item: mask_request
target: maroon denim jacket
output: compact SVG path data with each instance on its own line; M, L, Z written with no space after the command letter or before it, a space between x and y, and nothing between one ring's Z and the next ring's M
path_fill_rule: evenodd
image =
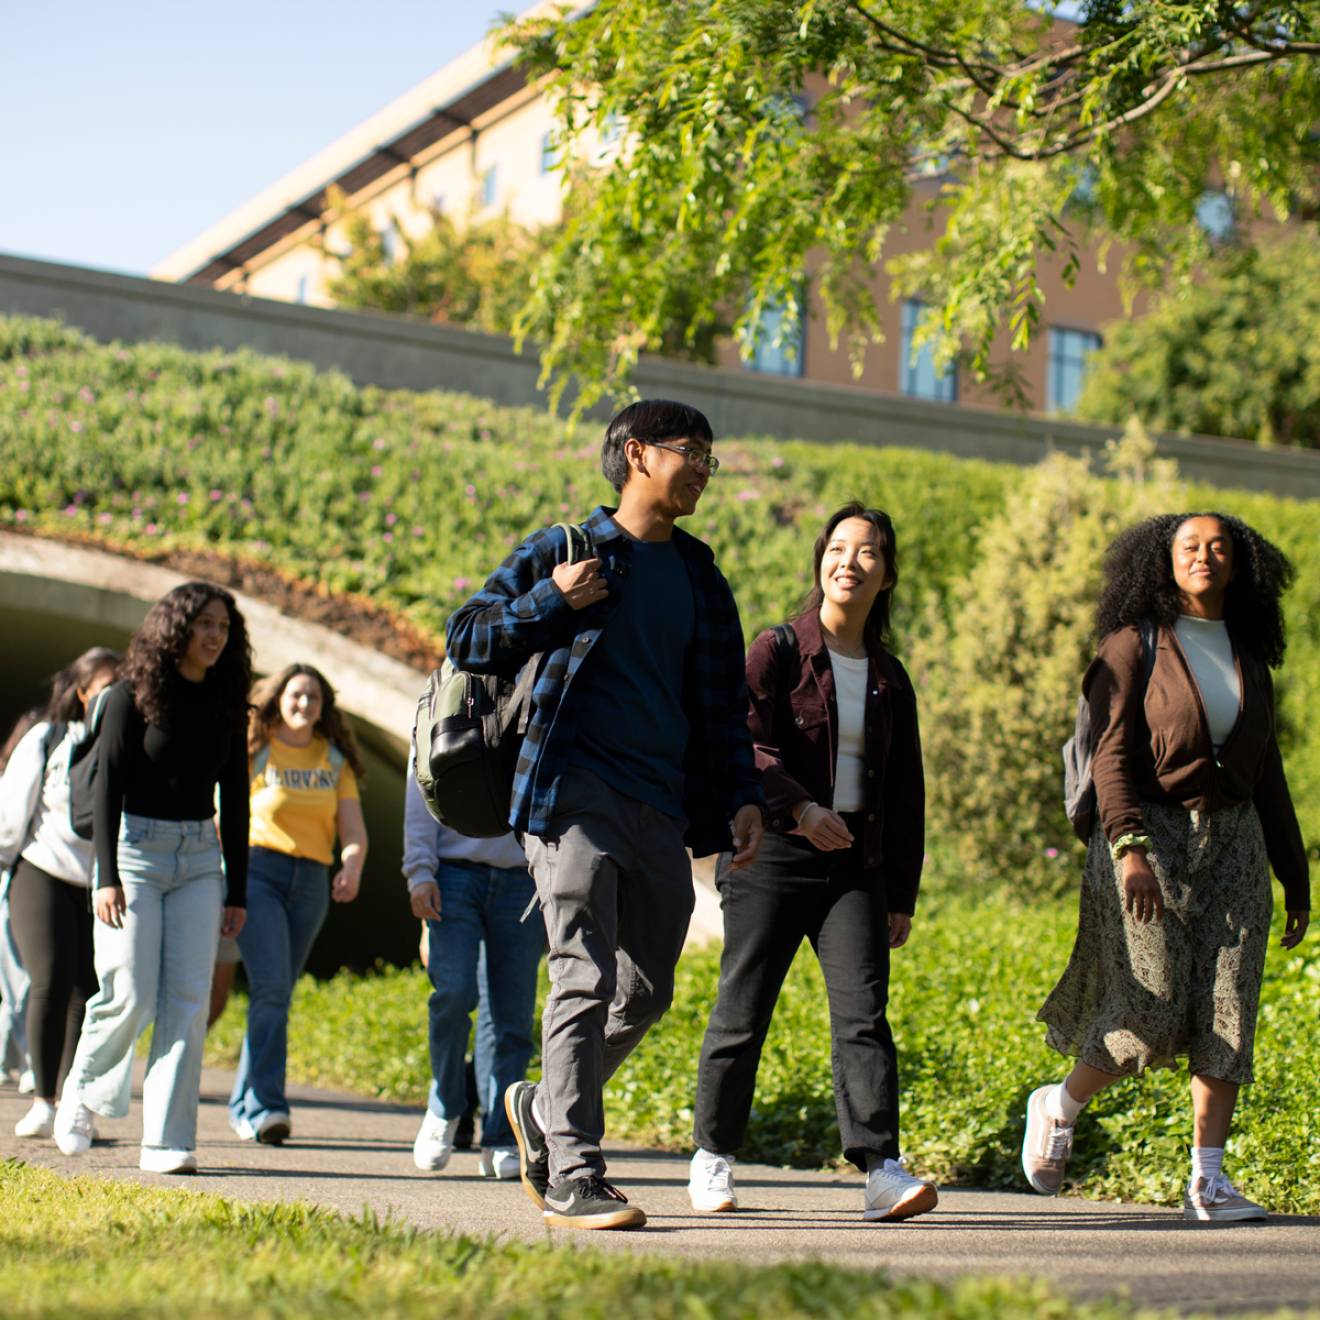
M838 718L833 673L817 614L813 611L790 621L798 640L796 661L784 673L785 649L776 645L772 630L761 633L753 642L746 659L750 705L749 720L757 767L762 773L769 814L769 828L783 834L796 829L791 809L807 798L827 807L833 804ZM924 854L924 779L914 690L901 664L881 648L871 652L865 715L864 756L866 791L862 845L864 865L882 870L890 912L914 913Z

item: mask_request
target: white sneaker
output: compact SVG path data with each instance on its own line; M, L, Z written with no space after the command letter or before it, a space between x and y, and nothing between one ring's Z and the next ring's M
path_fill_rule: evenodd
M20 1095L32 1094L35 1090L35 1075L32 1069L26 1069L20 1074L17 1084L17 1090Z
M257 1130L245 1115L236 1118L231 1115L229 1122L231 1128L239 1138L245 1141L255 1142L257 1138Z
M868 1175L865 1189L863 1217L865 1221L898 1221L930 1211L938 1204L938 1192L934 1183L917 1178L907 1172L904 1161L900 1160L886 1159L882 1165L871 1170Z
M256 1126L255 1139L261 1144L279 1145L291 1136L292 1128L290 1115L282 1112L268 1112Z
M505 1180L517 1179L520 1175L519 1153L516 1147L502 1147L498 1148L481 1148L481 1172L483 1177Z
M88 1151L96 1137L94 1114L80 1101L62 1098L56 1112L53 1127L53 1136L60 1151L67 1156L79 1156Z
M1184 1194L1184 1219L1190 1221L1229 1222L1267 1219L1268 1213L1265 1208L1243 1196L1221 1172L1212 1178L1196 1178Z
M459 1122L458 1118L447 1120L436 1117L428 1108L414 1142L413 1151L414 1164L419 1170L435 1172L443 1170L448 1163L453 1152L454 1136Z
M734 1157L715 1154L699 1148L691 1160L688 1190L693 1209L702 1213L716 1213L729 1212L737 1209L733 1172Z
M36 1099L26 1114L15 1124L14 1133L18 1138L49 1138L53 1135L56 1110L53 1104L46 1100Z
M149 1147L143 1147L140 1156L140 1170L161 1174L192 1174L197 1172L197 1160L194 1151Z

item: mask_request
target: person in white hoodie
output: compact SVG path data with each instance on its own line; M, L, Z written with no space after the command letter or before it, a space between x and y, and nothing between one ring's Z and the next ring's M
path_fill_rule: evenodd
M0 785L0 867L13 870L7 891L12 932L22 966L30 979L25 1020L34 1081L33 1107L16 1123L15 1134L22 1138L50 1138L53 1134L56 1097L79 1041L86 1003L98 988L93 952L92 925L88 893L93 869L93 843L76 835L71 824L68 771L73 748L84 738L83 718L89 701L112 681L119 658L115 652L100 647L88 650L54 678L48 709L16 746Z
M496 838L468 838L439 824L427 811L409 761L406 789L403 868L413 913L426 924L427 969L433 990L428 1002L429 1038L432 1077L426 1113L414 1143L414 1164L425 1172L439 1172L449 1163L459 1122L467 1105L466 1054L473 1012L480 1005L474 1062L481 1110L481 1173L488 1178L511 1179L519 1177L519 1155L502 1100L507 1087L524 1079L531 1052L538 965L545 948L545 930L522 849L512 833Z

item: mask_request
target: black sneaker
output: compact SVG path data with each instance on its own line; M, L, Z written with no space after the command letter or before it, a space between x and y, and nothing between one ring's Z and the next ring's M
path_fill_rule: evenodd
M536 1088L532 1083L524 1081L512 1084L506 1089L504 1100L505 1110L519 1150L521 1183L526 1193L538 1209L544 1209L549 1180L549 1153L543 1132L534 1115L533 1103Z
M573 1229L626 1229L639 1228L647 1222L642 1210L628 1204L626 1197L600 1176L590 1175L562 1183L549 1190L545 1197L544 1217L549 1224Z

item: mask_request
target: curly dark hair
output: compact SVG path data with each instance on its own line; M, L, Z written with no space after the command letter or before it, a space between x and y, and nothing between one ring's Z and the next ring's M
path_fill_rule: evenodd
M812 584L798 610L798 616L818 611L825 596L820 584L820 571L824 553L836 528L845 520L856 518L869 523L877 535L885 561L889 585L879 592L872 604L863 631L864 640L868 649L886 646L890 639L890 624L893 593L898 581L898 555L895 530L890 516L882 510L869 508L859 501L854 500L835 511L827 520L813 547Z
M252 654L245 623L232 595L218 585L194 580L174 588L152 607L131 640L119 676L128 685L136 706L147 722L159 726L167 722L181 679L177 667L187 652L192 622L213 599L224 603L230 620L226 646L203 680L217 719L236 723L244 720L252 674Z
M1180 594L1173 578L1172 551L1176 531L1191 518L1216 518L1231 536L1235 574L1225 596L1224 619L1234 645L1275 669L1281 664L1287 644L1280 598L1295 580L1295 569L1282 551L1237 517L1213 511L1158 515L1125 530L1115 540L1104 557L1104 580L1095 616L1098 639L1148 619L1172 628L1181 610Z
M52 677L50 694L44 717L53 721L68 722L82 719L85 712L79 690L88 688L99 673L109 671L113 676L122 659L118 652L104 647L93 647L83 653Z
M293 663L278 673L259 681L252 691L248 727L248 753L253 755L269 742L274 728L281 720L279 705L285 687L295 676L306 675L316 680L322 692L322 709L313 731L339 749L360 783L365 780L366 772L352 729L337 705L334 688L317 668L305 663Z

